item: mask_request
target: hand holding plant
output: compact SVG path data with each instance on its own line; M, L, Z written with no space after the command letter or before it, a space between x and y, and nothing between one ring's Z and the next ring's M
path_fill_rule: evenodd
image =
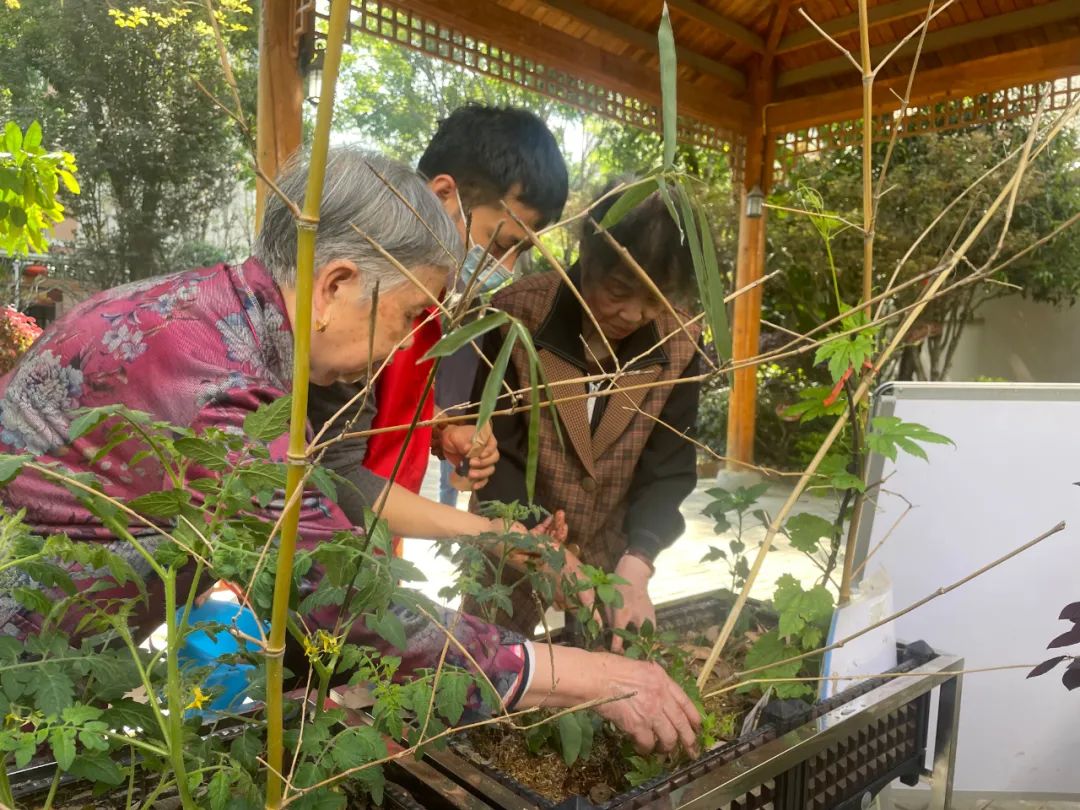
M627 554L620 559L615 570L615 575L624 580L627 584L615 586L621 597L621 605L608 607L607 612L608 623L613 629L618 630L630 627L642 628L647 621L655 625L656 619L655 609L648 593L648 583L653 571L646 562L635 556ZM616 633L612 640L611 650L615 653L623 652L623 639Z

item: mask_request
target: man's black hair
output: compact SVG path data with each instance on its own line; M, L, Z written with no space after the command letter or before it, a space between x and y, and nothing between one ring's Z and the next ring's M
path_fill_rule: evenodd
M606 230L633 258L666 296L684 300L692 297L695 287L695 278L691 253L688 245L659 192L655 192L622 216L619 221ZM580 245L580 260L584 280L588 283L600 280L612 273L618 273L634 284L640 284L636 276L596 226L625 192L606 196L620 184L632 182L635 178L625 177L609 182L590 210L584 225Z
M478 104L469 104L454 111L439 123L438 130L418 163L418 171L429 180L441 174L451 175L458 184L464 203L471 205L496 205L517 185L521 186L518 200L541 213L541 226L559 220L568 195L568 175L566 165L553 135L541 119L525 109L510 107L497 108Z

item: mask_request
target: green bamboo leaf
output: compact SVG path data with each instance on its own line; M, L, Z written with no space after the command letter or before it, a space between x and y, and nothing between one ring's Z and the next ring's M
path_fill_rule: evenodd
M602 227L609 228L618 223L626 214L643 201L656 190L660 181L654 177L649 177L625 190L606 212L600 223Z
M658 37L662 105L663 131L663 164L666 171L673 168L676 148L677 98L676 92L677 84L677 64L674 37L669 13L666 2L664 3Z
M732 351L732 339L728 321L724 287L716 255L715 242L708 219L703 210L700 218L701 224L705 279L704 285L699 281L699 286L704 286L708 296L706 312L715 348L721 361L729 359Z
M528 447L526 463L526 485L528 502L532 504L535 500L535 489L538 467L541 418L539 391L537 383L537 367L535 362L530 361L529 367L530 375L530 407L528 437Z
M476 423L478 432L487 424L496 406L500 391L505 379L507 369L513 348L517 341L520 331L515 328L508 331L500 351L495 360L486 380L483 390Z
M508 315L501 311L490 313L482 318L460 327L445 335L424 355L423 360L427 360L451 355L471 341L476 339L490 331L507 323L509 319Z
M557 439L561 448L565 449L565 444L557 410L554 403L554 399L536 348L529 331L517 321L518 336L530 361L531 367L535 368L540 385L547 394L548 408Z

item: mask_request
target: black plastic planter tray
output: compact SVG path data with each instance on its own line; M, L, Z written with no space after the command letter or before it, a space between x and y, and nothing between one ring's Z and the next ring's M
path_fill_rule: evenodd
M406 784L416 798L432 810L478 810L485 808L556 810L635 810L639 808L682 808L730 810L854 810L896 778L914 786L923 774L930 734L930 699L934 689L942 688L936 736L932 807L949 807L956 713L958 709L961 659L936 654L924 643L899 647L901 664L892 672L906 675L868 680L812 707L800 701L783 701L768 707L761 728L708 753L696 762L596 805L579 795L555 804L489 766L472 762L458 750L430 753L419 763L394 763L391 777ZM692 630L722 621L732 601L727 592L687 598L658 608L658 624L665 629Z

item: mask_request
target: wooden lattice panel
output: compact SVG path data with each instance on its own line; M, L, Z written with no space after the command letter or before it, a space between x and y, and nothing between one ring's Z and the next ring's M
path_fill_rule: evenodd
M937 104L910 109L902 117L899 112L874 117L873 122L873 139L878 142L890 139L897 128L899 137L909 137L929 133L957 130L1033 115L1044 100L1046 113L1063 110L1080 97L1080 75L1050 83L1017 87L985 94L972 98L956 98ZM860 146L862 138L862 120L852 120L789 133L780 137L778 154L784 169L803 156L840 148Z
M358 33L379 38L458 66L554 99L567 105L639 128L656 131L660 128L659 110L654 104L608 89L500 47L481 38L468 35L385 0L354 0L351 8L349 38ZM679 117L679 136L682 141L709 149L729 151L736 136L729 132L687 117ZM320 0L316 5L316 37L323 38L328 12L326 0Z

